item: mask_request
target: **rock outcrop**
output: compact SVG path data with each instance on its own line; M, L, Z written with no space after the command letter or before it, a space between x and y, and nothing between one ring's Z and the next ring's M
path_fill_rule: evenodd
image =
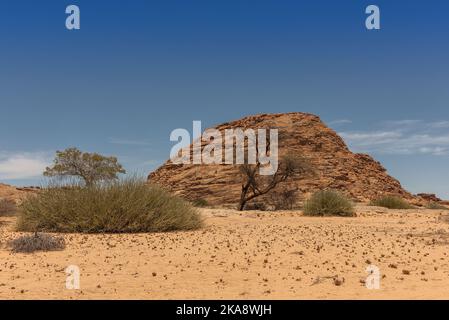
M21 200L27 195L31 193L35 193L40 189L37 187L16 187L1 183L0 184L0 199L5 199L5 200L17 203Z
M309 159L316 172L316 176L306 177L298 176L285 183L285 187L297 189L304 197L313 192L321 189L330 188L339 190L356 200L367 201L383 195L395 195L412 201L416 198L403 189L399 181L389 175L381 164L370 156L365 154L355 154L350 151L341 137L333 130L328 127L315 115L303 113L286 113L284 114L263 114L245 117L239 120L219 125L215 128L222 132L226 129L240 128L244 129L278 129L279 135L279 156L292 152L300 154ZM242 179L238 166L222 164L218 165L173 164L170 160L148 176L150 182L159 184L177 194L191 200L203 199L213 205L233 205L238 203L241 190ZM203 142L203 147L208 143Z
M442 202L442 199L438 198L435 194L427 193L418 193L416 196L422 199L427 202L434 202L439 203L437 202Z

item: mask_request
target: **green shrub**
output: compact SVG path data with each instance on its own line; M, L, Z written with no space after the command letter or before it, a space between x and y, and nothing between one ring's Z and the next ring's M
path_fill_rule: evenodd
M303 210L305 215L312 216L354 216L355 214L354 206L350 200L342 194L337 191L331 190L323 190L315 193L305 202Z
M121 233L154 232L197 229L203 224L199 212L187 202L154 185L149 185L142 179L133 178L105 184L95 184L87 187L77 186L51 186L43 189L36 195L30 196L22 202L18 222L18 230L25 231L71 232L90 233Z
M0 216L7 216L14 215L16 212L17 208L14 202L10 201L9 200L0 198Z
M436 202L430 202L430 203L426 205L427 210L428 209L437 210L449 210L449 208Z
M410 209L414 208L403 199L395 196L384 196L375 200L371 201L369 205L383 207L391 209Z
M8 244L13 252L22 253L30 253L38 251L50 251L63 250L65 247L65 242L64 238L43 233L37 233L30 235L24 235L12 240Z
M196 207L207 207L209 205L207 201L207 200L201 198L194 200L192 203L193 206Z

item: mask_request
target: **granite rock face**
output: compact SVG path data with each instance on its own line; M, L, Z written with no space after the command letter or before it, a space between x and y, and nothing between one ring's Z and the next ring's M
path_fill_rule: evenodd
M308 159L316 173L313 177L295 176L289 181L285 182L283 187L297 190L303 199L310 194L318 190L329 188L339 190L355 200L368 201L383 195L396 195L415 203L416 198L403 189L399 181L389 175L381 164L370 156L365 154L357 154L350 151L341 137L333 130L328 127L315 115L303 113L285 113L283 114L263 114L250 116L234 121L222 124L214 127L222 132L226 129L238 128L247 129L278 129L279 135L279 156L292 152L300 154ZM189 200L205 199L210 205L235 205L239 199L242 182L242 177L237 165L215 164L208 165L182 164L173 164L169 159L166 163L148 176L150 182L159 184L175 193ZM203 142L203 148L208 142Z

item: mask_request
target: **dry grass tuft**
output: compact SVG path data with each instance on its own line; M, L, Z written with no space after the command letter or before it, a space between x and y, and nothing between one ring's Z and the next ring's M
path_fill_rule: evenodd
M194 207L205 208L203 207L208 207L209 205L209 203L204 199L201 198L197 199L193 201L192 200L192 204Z
M436 210L449 210L449 208L436 202L430 202L426 207L427 209Z
M384 196L375 200L371 201L369 205L373 206L384 207L390 209L412 209L413 207L403 199L395 196Z
M64 238L43 233L36 233L29 235L24 235L10 241L8 244L12 251L18 253L32 253L38 251L50 251L63 250L65 247L65 242Z
M202 220L198 211L187 202L154 185L148 185L144 179L131 178L107 184L100 184L87 187L79 186L55 186L42 189L40 193L29 197L21 203L18 224L18 231L34 231L81 233L123 233L156 232L197 229L202 226Z
M355 216L355 212L353 203L342 194L337 191L331 190L322 190L324 191L319 191L313 194L310 199L305 202L304 207L304 214L310 216L348 216L350 217Z

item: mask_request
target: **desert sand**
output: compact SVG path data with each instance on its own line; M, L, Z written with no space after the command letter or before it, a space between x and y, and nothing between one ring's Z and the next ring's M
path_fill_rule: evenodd
M14 231L15 217L0 217L0 299L441 299L449 298L449 224L446 219L447 211L421 209L395 210L357 205L357 218L328 217L304 217L300 211L259 212L255 211L240 212L227 209L201 209L205 222L204 229L195 231L148 234L118 234L96 235L64 234L67 245L65 251L39 252L31 254L13 253L4 245L8 240L20 236ZM81 271L81 286L79 290L68 290L65 286L66 279L65 268L70 265L78 265ZM382 277L379 290L368 290L363 283L368 275L365 269L370 263L379 267Z

